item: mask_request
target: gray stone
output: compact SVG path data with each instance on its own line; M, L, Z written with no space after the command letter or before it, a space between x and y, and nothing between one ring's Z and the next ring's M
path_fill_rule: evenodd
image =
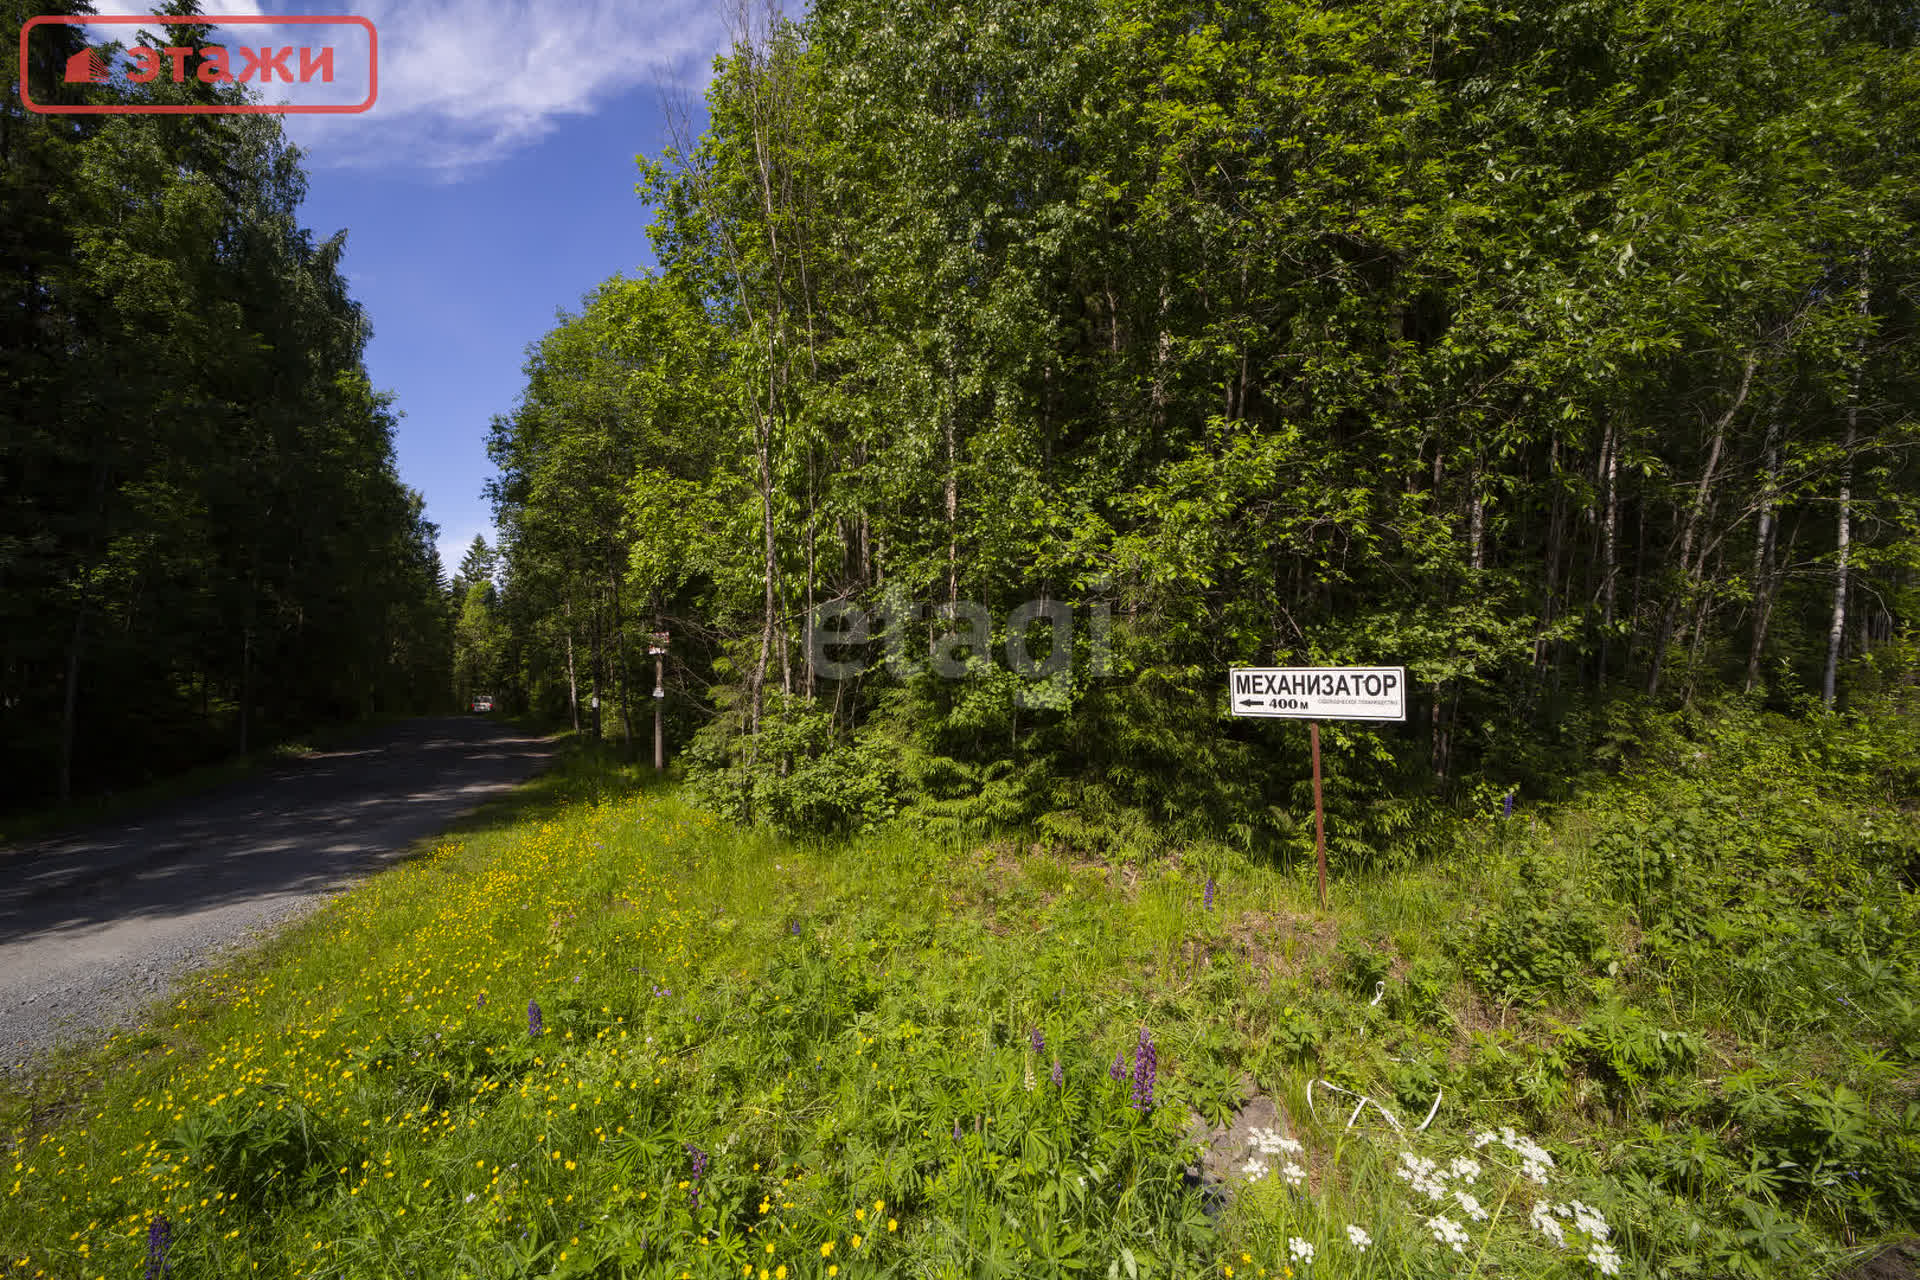
M1210 1212L1223 1205L1248 1178L1246 1167L1250 1159L1258 1159L1269 1169L1275 1169L1289 1157L1258 1154L1252 1138L1255 1130L1268 1130L1285 1137L1293 1137L1290 1120L1284 1108L1274 1099L1258 1092L1223 1125L1210 1126L1197 1114L1190 1114L1188 1138L1200 1147L1200 1164L1186 1167L1188 1182L1200 1186Z

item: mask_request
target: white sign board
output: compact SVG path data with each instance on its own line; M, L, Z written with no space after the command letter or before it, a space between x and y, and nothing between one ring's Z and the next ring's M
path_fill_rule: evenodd
M1229 702L1232 715L1320 720L1406 720L1406 681L1404 667L1333 667L1329 668L1236 668L1230 669Z

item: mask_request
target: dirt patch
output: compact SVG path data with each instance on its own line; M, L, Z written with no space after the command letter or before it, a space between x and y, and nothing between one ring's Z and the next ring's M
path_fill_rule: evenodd
M1260 911L1245 911L1226 918L1225 934L1235 953L1249 960L1256 969L1262 969L1280 976L1296 976L1335 953L1339 938L1338 927L1334 922Z
M1508 1029L1510 1008L1488 1004L1471 984L1464 984L1464 998L1449 1005L1454 1011L1459 1032L1466 1038L1478 1033L1491 1036Z
M1837 1280L1917 1280L1920 1276L1920 1237L1889 1246L1856 1267L1838 1274Z

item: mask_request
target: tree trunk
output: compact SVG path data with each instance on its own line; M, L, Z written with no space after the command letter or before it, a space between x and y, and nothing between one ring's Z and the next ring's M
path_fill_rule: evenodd
M1560 589L1560 575L1566 519L1566 499L1559 472L1559 432L1555 430L1550 445L1548 481L1553 488L1546 551L1544 594L1541 616L1542 635L1536 643L1534 661L1536 676L1543 672L1554 649L1546 634L1551 628L1556 616L1557 601Z
M67 658L57 782L58 801L63 806L71 803L73 762L77 733L77 698L85 631L85 623L89 605L89 594L84 587L76 610Z
M1864 328L1856 350L1856 360L1849 393L1842 476L1838 498L1836 575L1826 660L1822 684L1823 706L1831 712L1836 700L1837 671L1846 621L1848 579L1850 564L1850 496L1853 453L1856 446L1861 375L1864 364ZM1863 250L1860 257L1859 311L1864 321L1869 307L1868 252Z
M1777 404L1770 418L1764 450L1765 472L1757 517L1754 553L1752 626L1745 687L1751 693L1759 683L1765 641L1774 594L1774 507L1779 468L1778 444L1780 415Z
M247 620L243 627L243 658L239 697L239 752L242 757L248 755L252 712L252 669L254 604L250 593L247 609Z
M602 736L602 717L601 696L604 685L604 670L602 648L602 612L596 601L593 619L592 651L591 656L593 683L591 711L592 735L597 742Z
M1470 566L1476 573L1484 568L1484 500L1479 491L1479 472L1476 466L1470 480L1472 491L1470 509Z
M957 609L957 466L954 415L955 409L950 407L947 413L944 430L947 470L945 485L945 515L949 540L949 574L948 589L950 618Z
M578 733L580 729L580 721L574 649L574 640L570 593L563 602L563 613L565 628L565 643L569 712L573 732Z
M624 631L624 617L621 610L618 571L612 567L614 562L609 548L609 582L612 623L611 639L615 656L614 673L618 689L621 711L623 752L626 759L633 760L635 752L633 733L634 713L631 694L630 650Z
M1598 685L1604 686L1608 676L1610 643L1615 621L1617 586L1616 554L1619 515L1618 470L1618 426L1616 421L1609 421L1603 445L1603 460L1606 506L1602 534L1602 628L1599 655Z
M759 650L750 693L750 733L756 742L750 749L753 759L757 759L757 741L762 714L764 686L773 646L776 617L776 594L775 579L777 562L771 491L772 483L770 451L771 415L773 411L772 376L769 372L768 407L758 423L756 443L758 481L760 490L763 540L763 623Z
M1836 699L1837 672L1846 618L1850 547L1850 464L1843 478L1839 494L1837 532L1837 565L1827 652L1822 684L1822 706L1831 711ZM1850 423L1847 440L1849 454L1853 446L1853 434Z
M1713 591L1697 592L1697 602L1691 625L1691 639L1686 684L1682 700L1683 706L1690 706L1692 697L1698 677L1699 664L1705 643L1707 622L1713 597ZM1724 566L1724 550L1716 554L1716 564L1713 579L1720 580Z
M803 653L806 657L806 666L803 676L804 696L810 704L815 698L815 674L812 660L814 639L813 632L816 598L815 591L817 510L813 446L808 444L808 518L806 536L806 567L805 612L803 620Z
M1657 693L1663 669L1665 652L1673 637L1673 630L1682 606L1689 601L1698 584L1700 567L1694 564L1694 548L1712 490L1712 484L1724 446L1727 429L1746 399L1758 356L1748 353L1744 362L1742 378L1733 402L1715 425L1708 457L1683 526L1678 550L1682 576L1682 589L1668 600L1654 646L1648 688L1649 697ZM1704 550L1700 558L1704 562Z
M1170 308L1170 293L1164 277L1158 293L1157 333L1155 345L1154 368L1149 397L1150 419L1153 432L1156 436L1164 429L1169 398L1168 382L1172 353L1172 336L1168 326L1167 318Z
M1436 680L1432 693L1429 709L1430 745L1430 768L1436 777L1443 779L1445 775L1443 727L1442 723L1444 688L1442 682ZM1443 445L1436 439L1432 473L1432 505L1437 514L1441 504L1441 490L1444 472ZM1296 574L1302 571L1303 561L1296 557Z

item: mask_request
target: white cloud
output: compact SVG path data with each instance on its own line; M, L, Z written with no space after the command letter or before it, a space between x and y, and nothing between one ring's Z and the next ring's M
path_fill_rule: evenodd
M372 21L378 33L379 86L376 104L364 114L287 115L288 134L309 152L309 167L403 170L451 181L544 139L565 117L591 114L624 93L643 87L696 97L705 89L713 58L727 43L724 0L358 0L332 5L274 3L273 12L349 13ZM269 100L357 102L366 96L364 39L351 26L301 27L292 24L223 31L223 43L305 44L320 30L337 50L335 84L269 92ZM202 0L205 17L261 14L258 0ZM101 14L149 14L153 0L95 0ZM116 25L91 28L93 38L128 40L134 27Z
M289 116L289 130L318 167L407 169L450 181L541 140L567 116L589 115L623 93L646 86L698 94L705 86L713 56L726 43L719 8L708 0L509 0L363 0L355 12L372 20L378 30L380 81L377 105L363 115Z
M93 9L97 15L151 15L156 7L152 0L94 0ZM202 0L202 16L250 15L263 12L256 0ZM111 24L117 28L124 24Z

